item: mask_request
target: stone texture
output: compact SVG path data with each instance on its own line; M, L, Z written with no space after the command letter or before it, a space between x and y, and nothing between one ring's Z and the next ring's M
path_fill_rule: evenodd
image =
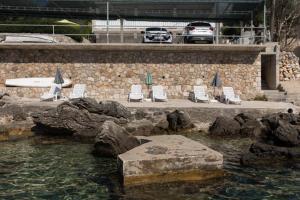
M112 121L107 121L103 123L101 132L97 134L96 139L95 137L94 153L95 155L103 157L116 157L120 154L124 153L129 150L140 145L140 141L136 138L132 136L130 136L126 130Z
M147 71L152 73L154 84L160 84L164 86L168 94L168 98L187 98L192 89L192 86L200 83L207 84L209 93L213 93L213 89L210 85L215 73L219 71L224 86L232 86L242 99L246 99L254 97L261 91L257 84L260 83L261 72L260 65L261 61L259 52L247 51L247 48L239 51L234 48L226 47L223 52L210 46L211 51L204 51L195 46L195 51L184 51L180 48L170 47L169 51L148 50L146 51L134 50L133 46L131 51L123 50L97 50L95 46L95 50L79 49L39 49L2 49L0 53L0 91L7 92L12 95L24 97L38 97L50 89L44 88L7 88L4 86L5 80L10 78L31 77L51 77L55 75L56 68L60 67L64 77L71 78L74 84L79 83L85 83L87 86L87 93L89 97L99 100L104 99L126 99L132 84L142 84L145 96L148 96L148 90L145 84L145 78ZM71 90L69 87L62 90L64 95L68 96Z
M279 75L280 81L285 81L296 80L300 79L300 71L299 58L292 52L282 52L280 53L279 62Z
M223 155L199 143L179 135L161 135L159 136L154 136L141 138L145 143L125 153L118 156L118 161L119 169L123 176L124 185L132 185L157 182L169 182L187 180L204 180L217 177L223 175L223 173L221 169L223 165Z
M174 131L179 131L177 130L184 129L190 127L192 127L192 124L191 119L188 113L183 111L175 110L174 112L170 113L167 115L167 119L169 123L169 128Z
M58 107L42 112L37 112L33 114L33 121L35 122L37 131L50 134L72 135L75 137L80 139L93 140L98 133L102 131L102 125L105 121L110 120L115 122L119 124L123 124L123 120L102 113L106 110L103 105L97 104L95 100L87 99L75 100L77 101L65 102L61 103ZM118 105L117 103L113 105Z
M298 166L299 168L300 158L300 116L295 114L289 113L277 113L275 114L267 115L261 119L255 130L256 141L250 146L249 151L243 154L241 158L241 164L249 166L256 166L263 167L276 165L283 166L287 166L289 167Z
M226 117L224 117L220 116L222 117L217 117L215 121L209 129L209 133L212 135L217 136L237 136L239 135L241 126L240 125L235 119L233 119Z

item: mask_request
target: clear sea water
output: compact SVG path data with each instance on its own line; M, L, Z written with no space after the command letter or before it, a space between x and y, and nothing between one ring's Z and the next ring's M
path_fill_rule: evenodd
M96 158L91 155L92 145L66 141L61 139L33 139L24 141L14 142L0 143L0 199L9 199L13 200L22 199L51 199L55 200L62 199L66 200L97 199L105 200L108 199L161 200L165 199L174 200L219 199L240 199L244 200L261 199L275 200L279 199L286 200L293 200L300 199L300 170L289 168L268 168L263 169L247 168L239 166L239 156L242 149L247 149L251 141L247 139L226 140L222 139L214 140L197 133L188 135L188 137L202 142L224 154L227 176L219 179L202 182L194 182L159 184L126 188L122 187L119 180L115 160L113 159Z

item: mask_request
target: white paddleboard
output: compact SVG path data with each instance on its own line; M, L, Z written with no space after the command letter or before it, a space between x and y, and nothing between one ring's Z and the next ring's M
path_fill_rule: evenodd
M31 87L44 88L51 87L51 86L54 82L54 77L45 78L39 77L41 78L23 78L11 79L7 79L5 83L6 86L15 87ZM69 79L64 79L64 84L63 82L62 87L67 87L71 85L72 83L73 82Z

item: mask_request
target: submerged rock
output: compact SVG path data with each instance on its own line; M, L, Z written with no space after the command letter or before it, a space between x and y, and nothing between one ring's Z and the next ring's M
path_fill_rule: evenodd
M140 145L140 141L136 138L132 136L130 136L126 130L112 121L107 121L102 125L102 129L100 133L96 135L94 149L94 154L98 156L109 157L117 157L118 155L123 153L127 151Z

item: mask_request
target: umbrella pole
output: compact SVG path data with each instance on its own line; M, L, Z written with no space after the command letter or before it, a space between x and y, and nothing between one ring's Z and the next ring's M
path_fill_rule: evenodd
M214 87L214 96L213 94L215 100L215 85Z

